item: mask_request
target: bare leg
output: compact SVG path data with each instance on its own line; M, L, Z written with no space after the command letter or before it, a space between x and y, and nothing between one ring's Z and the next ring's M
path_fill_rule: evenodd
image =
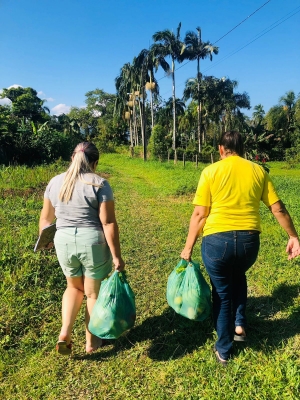
M84 288L85 294L87 298L85 318L86 330L86 353L90 353L96 350L102 345L102 340L96 336L91 333L88 329L88 325L90 320L90 316L93 308L98 296L101 284L101 280L85 277L84 284Z
M64 293L62 301L62 326L59 338L60 341L66 341L68 345L71 341L71 335L73 326L77 315L80 309L83 300L84 292L84 288L83 277L72 277L74 278L67 277L67 287Z

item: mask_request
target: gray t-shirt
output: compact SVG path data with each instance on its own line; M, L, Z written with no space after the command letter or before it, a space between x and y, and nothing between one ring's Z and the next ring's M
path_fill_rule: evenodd
M68 203L61 202L59 199L59 194L66 173L63 173L52 178L46 188L44 195L45 198L49 199L55 210L55 215L57 219L56 224L57 229L68 227L90 227L103 229L99 217L99 204L108 201L113 200L113 193L111 188L107 181L95 174L91 173L82 174L85 181L95 183L102 186L100 187L86 184L78 179L75 184L72 196Z

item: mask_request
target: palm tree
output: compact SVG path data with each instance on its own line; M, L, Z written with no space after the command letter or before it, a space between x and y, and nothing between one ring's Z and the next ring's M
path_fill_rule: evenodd
M121 69L119 75L115 79L115 83L117 94L115 105L115 113L126 118L127 115L129 115L129 122L130 136L131 146L133 146L133 142L138 145L138 139L136 127L135 100L134 94L138 87L139 86L136 68L130 63L125 63ZM133 135L132 128L132 122L134 133ZM131 104L128 100L130 100Z
M219 79L212 76L207 76L203 78L202 85L203 94L202 94L206 109L211 118L215 124L220 126L220 130L223 131L234 128L243 123L243 115L240 109L245 108L250 109L250 101L249 96L246 92L242 93L235 93L234 90L238 85L237 81L224 78ZM216 143L216 136L214 133L214 147Z
M176 116L179 116L184 114L185 108L185 103L181 99L177 98L175 100L175 106ZM173 104L173 100L171 97L166 101L165 105L166 111L167 109L167 114L171 116L173 113L173 108L174 102Z
M170 56L172 61L171 76L172 74L172 86L173 108L173 127L172 148L176 151L176 114L175 103L176 99L175 90L175 61L180 62L184 61L182 55L184 48L183 44L180 39L180 34L181 24L180 22L177 28L176 35L170 30L158 31L153 35L153 39L155 43L152 45L151 49L155 57L160 56L165 57Z
M225 99L224 120L224 130L240 129L243 124L244 120L244 116L240 109L250 109L250 97L246 92L242 93L234 93L232 88L232 92L229 97Z
M297 98L294 92L293 91L289 91L283 96L281 96L279 100L280 104L283 104L283 109L286 116L287 122L287 128L286 135L288 143L291 145L291 135L294 131L296 128L294 121L294 114L295 116Z
M191 60L197 60L197 97L196 97L198 105L197 113L198 117L198 148L199 154L201 151L201 103L200 88L201 82L200 63L200 59L210 58L210 61L212 61L212 54L218 54L218 47L212 45L209 41L205 42L202 42L201 35L201 27L196 27L197 33L190 31L187 32L184 41L185 45L184 54L185 58Z
M154 69L156 72L160 65L165 71L169 71L169 64L165 60L160 54L155 55L151 50L143 49L138 56L134 58L133 65L136 71L139 81L139 86L142 100L140 102L142 135L143 149L144 157L144 161L146 158L146 149L147 145L145 115L145 107L146 89L148 84L150 92L151 116L151 128L153 129L154 122L153 107L153 92L155 92L156 96L159 94L159 88L156 80L154 77Z
M159 87L157 81L154 76L154 70L156 73L160 65L165 72L169 72L170 68L164 57L159 54L155 55L152 50L143 49L135 59L135 65L138 70L140 70L140 82L141 88L150 90L151 117L151 124L152 130L154 124L153 101L153 93L157 96L159 95Z
M252 116L254 123L257 125L255 126L260 125L261 122L265 114L265 112L262 104L257 104L259 105L254 106L254 113L253 111Z
M295 105L296 101L296 96L294 92L292 91L287 91L285 95L280 97L279 102L283 104L284 106L288 108L289 111L291 111Z
M295 112L295 107L297 98L296 97L295 93L292 91L287 91L285 95L280 97L279 101L282 105L283 103L283 109L287 112L288 130L290 130L290 126L292 125L293 121L293 116Z
M197 106L196 102L191 101L193 102L190 102L185 111L183 115L180 116L178 126L178 130L180 134L181 132L181 137L184 137L186 141L186 146L188 142L192 142L194 145L195 139L195 130L196 126L195 122L196 118L195 117L197 113L196 108L197 110Z

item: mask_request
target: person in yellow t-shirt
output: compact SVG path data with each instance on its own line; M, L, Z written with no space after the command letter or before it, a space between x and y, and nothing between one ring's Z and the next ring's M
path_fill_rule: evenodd
M260 243L259 235L261 231L259 211L260 200L266 205L289 236L287 247L288 260L300 255L300 248L298 236L291 218L283 203L278 196L270 177L262 167L243 158L244 151L242 135L235 131L224 132L220 140L219 149L221 160L205 168L202 172L193 202L195 208L191 217L188 235L185 246L181 254L181 259L190 260L195 243L199 235L203 232L201 250L203 262L210 277L212 288L213 314L214 324L218 337L214 349L217 361L225 366L232 353L232 341L245 341L247 287L246 272L255 262L258 254ZM232 328L233 321L236 329Z

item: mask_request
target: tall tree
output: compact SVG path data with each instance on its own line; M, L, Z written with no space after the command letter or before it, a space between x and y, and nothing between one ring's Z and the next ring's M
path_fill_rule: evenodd
M265 114L265 112L263 106L261 104L257 104L259 105L254 106L254 112L252 113L252 117L255 124L256 125L262 124L261 123Z
M139 81L136 69L134 65L130 63L125 63L120 70L120 74L115 78L115 84L117 92L117 95L115 103L115 114L122 116L125 118L128 116L130 136L131 145L138 144L137 128L136 126L137 122L136 113L136 98L135 94L139 89Z
M197 60L197 102L198 106L197 113L198 117L197 121L198 125L198 148L199 154L201 151L201 95L200 88L201 84L200 61L201 59L210 58L210 61L212 61L213 54L218 54L218 47L212 45L209 41L203 42L201 36L201 27L196 28L197 33L190 31L187 32L184 39L185 46L184 53L186 59L193 60Z
M223 130L233 129L235 127L236 117L239 117L242 108L250 109L250 100L249 96L246 92L240 93L234 92L238 85L238 82L224 77L220 79L213 77L205 77L205 100L209 110L214 112L216 116L220 120Z
M170 56L172 61L171 76L172 74L172 87L173 109L173 131L172 146L175 151L176 149L176 109L175 104L176 100L175 85L175 62L182 62L184 58L183 57L184 46L182 41L180 39L180 34L181 24L180 22L177 28L176 34L169 30L165 30L156 32L153 36L154 43L151 48L155 56L160 56L165 57Z
M158 109L156 118L157 122L157 124L162 125L163 125L168 133L168 137L172 138L172 149L174 149L172 130L172 121L174 114L174 107L173 98L171 97ZM180 116L184 114L185 106L185 104L181 99L177 98L175 100L175 105L176 125L177 123L178 116ZM176 139L175 146L175 150L177 141ZM176 138L177 140L177 135Z
M152 50L143 49L135 59L135 64L136 68L140 71L140 81L141 87L144 87L150 91L151 116L151 120L152 130L154 124L153 101L153 93L157 97L159 94L159 88L157 80L155 79L154 72L158 72L157 71L160 65L165 72L169 72L170 68L169 64L166 61L163 56L159 54L155 54Z
M200 90L202 100L208 117L206 120L210 120L222 130L231 129L239 127L243 124L243 116L241 109L245 108L250 109L250 100L247 93L237 93L234 91L238 84L238 82L225 77L220 79L212 76L204 76L202 79ZM186 82L186 86L184 90L184 97L190 97L194 98L197 93L197 79L191 79ZM215 147L216 135L216 128L214 131L214 145ZM205 142L205 138L203 138L203 142Z
M294 130L295 128L294 123L294 119L295 109L297 98L294 92L292 91L288 91L285 95L280 97L279 101L283 106L284 111L285 110L286 114L288 127L287 128L288 133L287 131L288 137L289 137Z
M106 92L101 89L96 88L95 90L90 91L85 94L86 98L85 102L87 105L87 109L90 111L97 117L103 116L109 112L113 112L114 104L116 99L116 95L115 94L111 94Z
M186 141L186 146L190 143L190 147L195 149L196 138L197 130L197 104L195 101L191 101L186 108L185 112L179 117L178 128L181 137L184 137L185 143Z
M7 89L3 89L0 98L8 98L12 103L12 108L13 114L20 118L24 118L35 123L40 122L44 122L49 118L48 113L49 115L50 111L48 107L44 106L45 100L40 99L37 95L37 91L29 87L25 88L18 86L20 87L14 87Z

